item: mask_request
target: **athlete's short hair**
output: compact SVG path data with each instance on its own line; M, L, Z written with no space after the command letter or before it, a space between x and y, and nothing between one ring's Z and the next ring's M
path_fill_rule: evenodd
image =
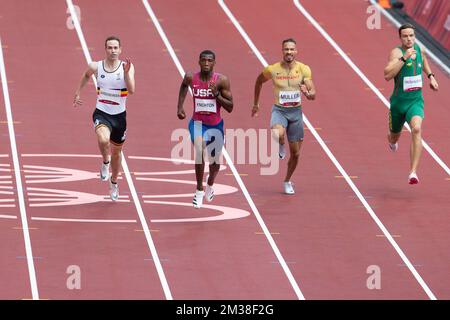
M417 28L413 27L415 26L409 23L404 23L406 24L401 25L398 30L399 36L400 38L401 36L401 31L405 29L411 29L415 30Z
M212 55L214 60L215 60L215 53L213 51L209 50L204 50L200 53L199 58L200 59L201 59L203 55Z
M283 47L285 43L291 42L295 44L296 44L296 43L295 39L291 38L289 38L282 41L282 45Z
M116 36L110 36L106 38L105 43L105 49L107 46L107 42L113 40L114 40L118 41L119 45L119 47L121 46L121 42L119 38Z

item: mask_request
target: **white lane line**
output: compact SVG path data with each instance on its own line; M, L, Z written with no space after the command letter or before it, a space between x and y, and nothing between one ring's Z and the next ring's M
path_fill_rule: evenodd
M299 10L320 33L333 47L350 66L361 78L375 93L383 102L388 108L391 107L389 103L381 93L370 81L331 37L317 22L299 2L298 0L293 0L295 5ZM424 290L430 299L435 300L437 299L431 290L406 256L397 244L391 235L387 236L384 231L384 227L382 223L374 213L373 214L369 211L372 217L383 232L389 241L401 257L418 282ZM450 170L446 165L433 151L423 139L423 146L450 176ZM364 205L365 200L361 195L360 199ZM409 126L405 125L409 131L411 131Z
M320 136L304 115L305 123L328 156L357 196L383 233L408 267L430 298L435 298L431 291L417 272L401 249L394 240L387 229L386 229L373 210L367 202L349 176L323 141ZM229 15L236 27L239 26L238 29L247 42L252 42L248 36L231 13L227 7L223 4L230 15ZM267 66L267 62L261 56L260 62L265 66ZM252 44L251 48L257 48ZM224 1L219 0L220 3Z
M293 0L295 5L298 9L309 21L320 33L331 45L347 63L353 70L365 83L377 96L385 105L389 110L390 104L380 91L365 75L353 62L348 56L331 37L318 23L299 2L298 0ZM431 148L423 139L423 146L439 165L444 169L446 173L450 176L450 169ZM411 130L408 124L405 124L406 129L411 132Z
M416 37L416 42L420 45L426 48L427 52L427 55L431 57L434 61L437 64L448 74L446 75L450 75L450 68L441 60L430 50L418 39ZM379 11L398 28L402 25L386 10L382 7L374 0L370 0L371 4L376 6Z
M308 120L306 116L303 113L303 118L305 123L325 152L350 186L378 226L405 263L416 278L422 287L431 299L436 298L426 284L412 265L406 256L394 240L387 229L384 226L349 176L326 145L323 140ZM268 64L266 60L262 56L247 34L222 0L219 0L219 3L234 25L258 58L263 66L267 66Z
M156 249L155 245L151 236L150 231L141 206L136 190L134 186L130 172L123 151L122 153L122 165L134 202L149 248L156 267L157 271L165 296L167 300L173 300L171 292L159 258ZM66 1L68 7L84 53L86 59L89 64L92 60L77 16L73 5L72 0L66 0ZM95 77L93 76L95 88L97 86Z
M30 235L28 231L28 226L27 215L25 207L24 193L20 173L20 166L17 148L13 123L13 119L11 107L4 60L2 43L0 37L0 69L4 100L7 118L9 135L12 153L12 157L14 168L14 172L17 189L17 192L24 238L27 262L32 295L33 300L39 300L38 285L37 287L36 273L33 258Z
M186 159L168 158L155 157L139 156L129 156L130 159L150 160L157 161L162 161L178 163L185 164L195 164L195 162L194 160Z
M39 217L31 217L31 220L46 221L67 222L78 222L99 223L137 223L137 220L118 220L98 219L83 219L59 218Z
M0 215L0 218L9 219L17 219L17 216L11 215Z
M228 153L224 146L223 150L223 154L232 172L254 214L275 254L298 298L303 300L305 299L301 291L277 246L263 220L246 187L243 182ZM180 62L175 53L173 48L168 39L157 18L147 0L141 0L146 9L156 28L172 58L182 78L184 78L185 72Z
M88 157L101 158L101 155L97 155L81 154L23 154L20 156L25 157L72 157Z

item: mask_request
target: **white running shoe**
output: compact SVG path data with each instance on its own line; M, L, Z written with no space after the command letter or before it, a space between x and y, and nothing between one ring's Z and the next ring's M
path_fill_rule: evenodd
M205 193L205 197L208 202L211 202L213 200L214 196L214 191L213 186L208 185L209 174L208 176L207 174L206 179L206 184Z
M107 181L109 178L109 174L110 160L107 164L103 163L102 164L100 172L100 179L103 181Z
M291 194L289 195L295 194L294 185L291 181L287 181L289 182L284 182L284 190L285 194Z
M285 145L283 144L279 144L279 158L281 159L285 159L286 154Z
M201 208L201 207L203 203L203 198L205 194L205 192L204 191L196 190L192 203L193 203L194 208Z
M389 143L389 148L390 148L392 152L396 152L398 149L398 143L393 144Z
M110 183L110 197L112 201L117 201L119 197L119 194L118 183L112 183L111 179L110 181L109 179Z
M415 172L411 172L408 178L408 180L409 184L413 185L414 184L418 184L419 182L419 180L417 174Z

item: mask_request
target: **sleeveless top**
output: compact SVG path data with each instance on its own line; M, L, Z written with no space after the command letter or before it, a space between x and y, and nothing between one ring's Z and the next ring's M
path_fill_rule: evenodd
M217 125L222 119L220 113L221 106L214 96L211 89L208 88L208 83L213 82L217 83L219 78L220 74L214 72L211 78L208 82L202 81L200 77L200 72L193 74L191 87L193 95L193 106L194 104L192 120L197 121L202 121L203 124L210 125Z
M97 61L97 97L96 108L111 115L122 113L126 110L126 101L128 94L128 92L124 78L123 61L121 61L117 69L111 72L106 71L104 67L104 61Z
M394 89L391 98L412 99L417 98L422 96L423 77L422 75L423 63L423 59L420 47L416 44L414 44L414 48L417 52L414 61L410 56L404 64L399 72L394 79L395 83ZM398 47L404 55L405 51L402 47Z

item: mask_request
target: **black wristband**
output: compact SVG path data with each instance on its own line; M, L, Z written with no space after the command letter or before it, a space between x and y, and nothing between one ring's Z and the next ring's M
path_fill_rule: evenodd
M404 62L405 63L406 63L406 59L402 56L399 60Z
M431 76L435 77L435 74L433 73L431 73L426 76L430 79Z

